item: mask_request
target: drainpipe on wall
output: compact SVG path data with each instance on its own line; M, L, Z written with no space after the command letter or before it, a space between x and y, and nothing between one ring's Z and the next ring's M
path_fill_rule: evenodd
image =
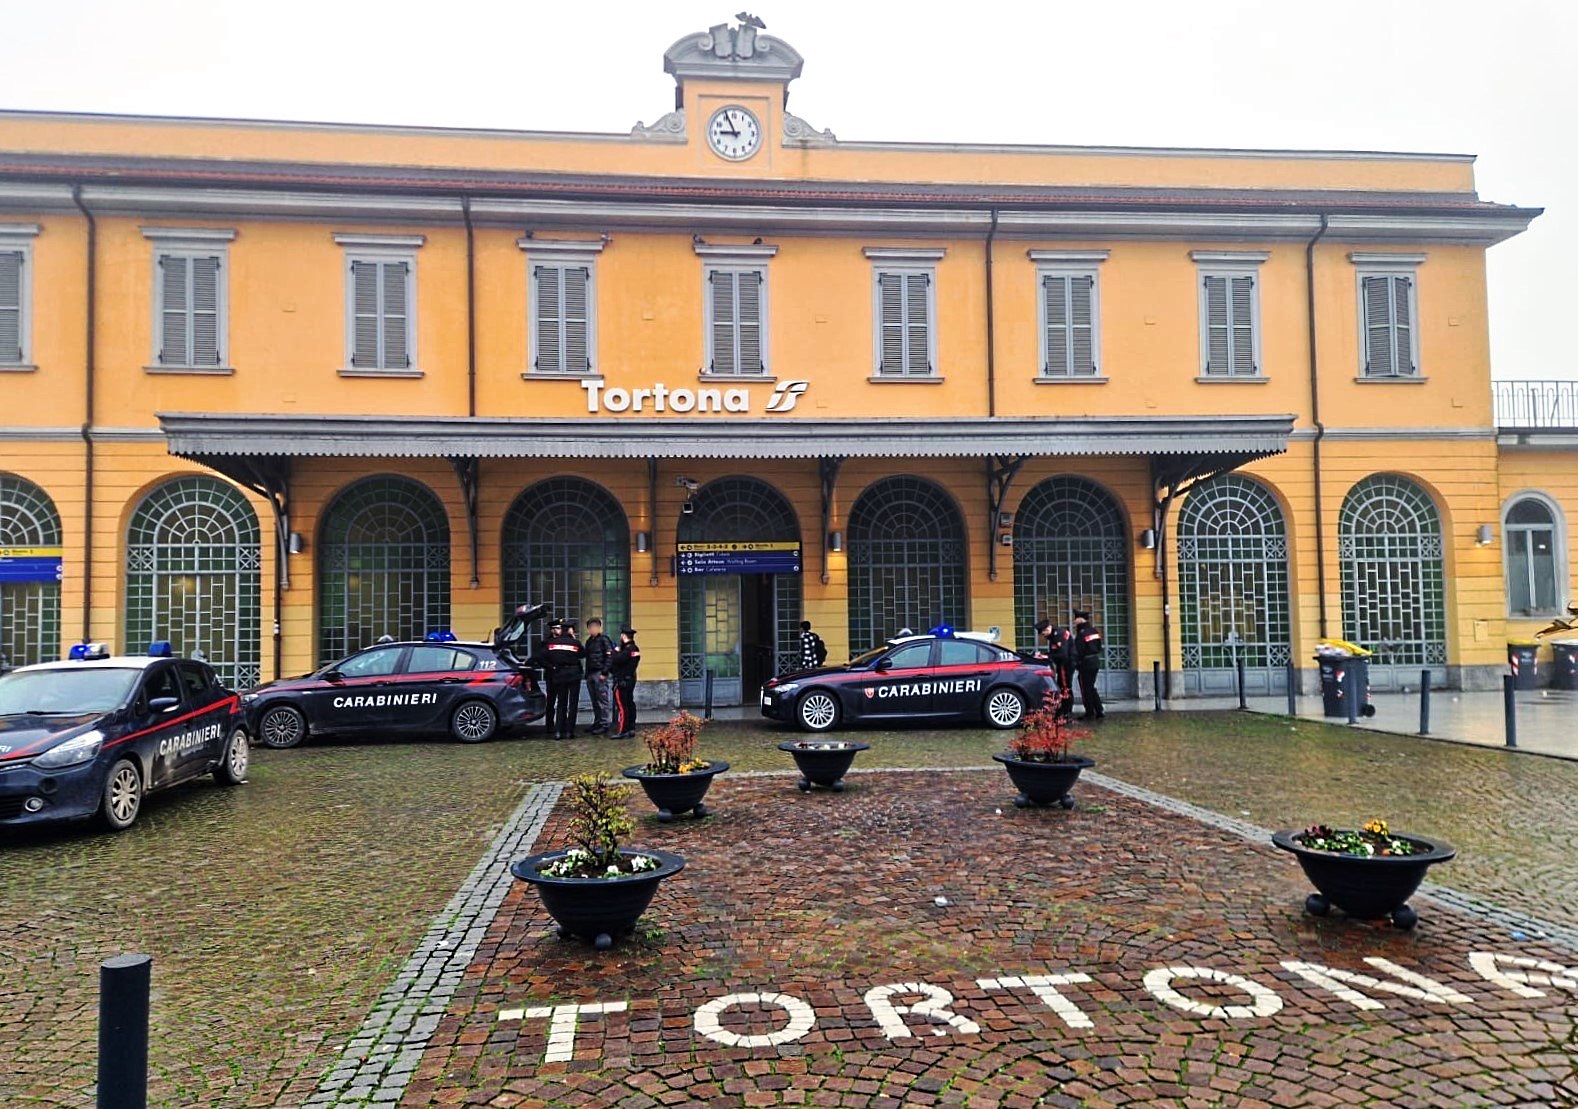
M91 638L91 614L93 598L93 539L95 462L92 432L95 419L96 341L96 221L82 199L81 185L72 185L71 190L73 202L84 215L87 227L86 252L85 366L84 421L80 430L84 445L83 589L81 642L88 642Z
M999 215L995 207L990 210L991 222L985 244L985 300L986 322L986 356L988 399L988 417L995 417L995 363L993 250Z
M1320 638L1328 637L1328 617L1322 485L1322 445L1325 429L1320 417L1320 397L1318 371L1314 253L1316 244L1328 232L1329 216L1321 214L1319 229L1306 246L1307 315L1311 417L1315 430L1313 442L1313 489L1319 625Z
M475 417L477 413L476 400L477 374L475 284L475 266L474 233L469 196L462 196L461 201L462 214L466 230L468 350L468 417Z

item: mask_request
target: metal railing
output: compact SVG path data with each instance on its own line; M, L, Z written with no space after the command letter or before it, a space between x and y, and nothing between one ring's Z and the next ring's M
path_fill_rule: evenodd
M1578 429L1578 380L1500 380L1492 382L1496 427L1503 428Z

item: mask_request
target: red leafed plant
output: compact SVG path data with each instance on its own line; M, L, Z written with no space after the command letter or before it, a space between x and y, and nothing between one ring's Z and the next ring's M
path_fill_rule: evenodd
M650 759L644 771L649 774L675 774L707 769L711 764L696 757L695 752L700 732L708 721L682 710L663 725L647 732L644 739Z
M1068 721L1058 715L1055 705L1048 705L1025 715L1020 729L1008 743L1009 752L1014 758L1024 761L1053 763L1070 761L1072 743L1088 738L1090 732L1076 728Z

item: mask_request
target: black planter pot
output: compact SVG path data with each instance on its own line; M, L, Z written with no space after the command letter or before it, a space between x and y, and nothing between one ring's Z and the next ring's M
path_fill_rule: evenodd
M996 754L991 757L1004 765L1012 782L1021 791L1013 803L1019 807L1042 806L1056 803L1067 809L1075 808L1075 800L1069 793L1083 770L1095 766L1095 760L1084 756L1072 756L1061 762L1044 762L1023 760L1008 754Z
M1308 848L1293 838L1302 833L1286 830L1273 833L1273 845L1294 854L1308 879L1319 892L1306 898L1305 909L1315 916L1326 916L1334 905L1350 916L1361 919L1391 918L1393 925L1406 930L1417 924L1417 913L1406 903L1422 882L1429 866L1452 859L1457 850L1443 841L1396 833L1392 838L1407 840L1426 849L1421 853L1405 856L1351 856Z
M629 933L650 904L662 880L679 872L686 863L680 855L657 850L620 848L620 854L626 858L644 855L656 859L660 865L655 869L614 878L559 878L539 873L539 868L565 857L565 850L527 856L512 863L509 869L516 878L534 885L545 909L558 925L558 935L562 938L578 936L591 941L598 950L610 949L614 938Z
M791 754L802 776L797 786L803 791L809 791L813 785L822 786L841 793L844 788L843 779L858 752L869 749L869 744L857 742L804 740L779 743L778 749Z
M713 760L707 768L679 774L650 774L641 766L629 767L622 771L623 776L639 781L649 799L658 810L658 821L666 823L689 810L696 819L708 815L710 811L702 802L714 776L729 769L729 763Z

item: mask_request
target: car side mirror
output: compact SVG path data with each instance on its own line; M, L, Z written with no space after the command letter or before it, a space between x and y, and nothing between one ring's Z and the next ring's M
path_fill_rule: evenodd
M891 658L881 658L875 665L874 669L879 672L890 670L893 664Z
M344 680L343 674L337 670L330 670L323 675L324 680L337 683Z
M151 698L148 703L149 712L156 714L162 714L171 712L180 706L180 698L164 696Z

